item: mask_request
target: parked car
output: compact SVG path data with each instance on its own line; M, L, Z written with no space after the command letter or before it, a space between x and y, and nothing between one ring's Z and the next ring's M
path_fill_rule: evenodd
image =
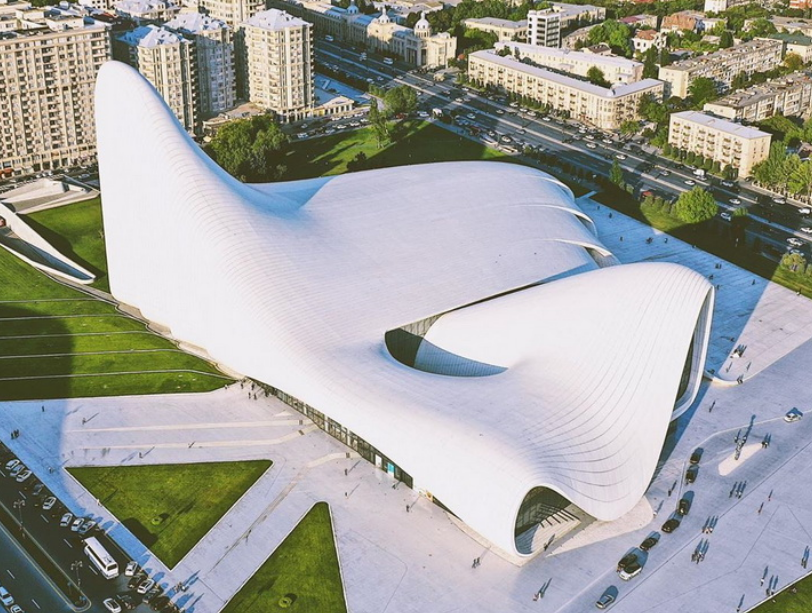
M695 482L699 471L699 467L695 465L689 467L686 471L685 479L686 483L691 484Z
M73 513L67 512L60 518L60 527L70 527L72 523L74 519Z
M15 601L12 595L8 591L5 587L0 585L0 602L7 608L13 605Z
M135 560L128 562L125 568L124 572L125 576L131 577L137 574L139 570L139 565Z
M790 245L794 247L800 247L804 244L803 241L796 237L790 237L786 239L786 242Z
M21 483L25 483L33 474L31 470L26 468L20 472L15 478L16 482Z
M812 227L803 227L799 230L802 232L806 234L812 234Z
M644 551L648 551L655 546L659 542L660 536L658 532L654 532L650 535L641 543L640 548Z
M798 421L803 418L803 414L798 408L793 408L784 415L784 421L789 423L793 422Z
M617 570L619 571L625 568L634 562L638 561L638 557L637 552L633 551L624 555L618 563Z
M128 589L133 590L137 588L146 578L146 575L140 572L134 575L128 582L127 585Z
M700 448L696 448L693 452L690 458L690 464L695 465L699 464L703 453L703 450Z
M720 214L720 218L725 221L730 222L732 221L732 214L728 211L722 211Z
M5 469L6 471L10 471L20 464L20 460L15 458L16 459L9 460L5 465Z
M798 208L798 212L799 214L804 216L812 214L812 208L806 206Z
M663 532L671 533L677 529L680 525L680 520L675 517L672 517L665 522L662 527Z
M116 599L112 598L108 598L103 601L104 607L111 613L121 613L122 609L121 605L120 605Z
M612 588L608 588L595 603L596 608L601 609L605 609L615 602L615 597Z
M151 579L147 578L139 584L136 590L138 594L144 595L155 586L155 581Z
M621 160L622 161L627 159L627 157L626 155L622 153L618 153L615 157L619 160Z
M642 571L642 565L638 561L634 561L624 569L620 570L618 574L621 579L625 581L628 581L640 574Z
M97 522L87 519L82 524L77 531L79 535L83 536L93 531L97 527Z
M598 146L591 142L587 142L589 143L586 143L586 147L590 149L596 149L597 147Z
M729 200L729 203L736 206L741 205L741 200L737 198L733 198Z
M23 609L17 604L13 604L9 609L9 613L25 613Z
M690 497L684 496L678 501L678 513L683 516L688 515L692 504Z
M19 463L16 465L10 470L9 475L11 477L16 478L22 471L26 470L25 464Z
M51 497L46 498L42 506L43 510L47 511L52 509L56 503L56 498L53 496L49 496Z
M80 517L76 517L71 525L70 529L74 532L78 532L85 521L85 518Z

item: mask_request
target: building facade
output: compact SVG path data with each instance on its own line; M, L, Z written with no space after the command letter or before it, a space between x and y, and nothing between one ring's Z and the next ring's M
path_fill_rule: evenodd
M527 15L528 29L528 43L532 45L550 47L561 47L561 14L553 9L543 9L541 10L530 10Z
M635 53L644 53L653 47L658 50L665 48L667 41L666 35L653 29L647 30L638 30L635 35L631 40L633 49Z
M28 3L14 3L15 13L4 21L7 27L0 33L0 163L0 176L10 176L91 163L96 157L96 139L93 92L98 71L112 56L109 30L105 24L58 9L32 9Z
M494 45L497 52L507 48L515 58L528 60L534 64L569 74L586 77L591 68L598 68L603 74L605 79L611 83L630 83L641 80L644 66L640 62L616 56L608 56L557 48L543 47L519 43L505 42Z
M720 99L705 104L702 110L727 119L749 123L756 123L777 114L805 119L812 114L812 76L803 72L797 72L732 93Z
M196 56L198 87L198 106L201 119L205 119L234 107L236 103L235 45L233 31L228 25L221 21L199 13L183 13L167 23L165 27L176 32L193 41Z
M191 134L197 134L200 128L198 93L197 57L193 42L181 35L166 28L148 24L115 37L113 43L114 56L118 60L126 63L137 69L158 91L184 127Z
M750 176L753 166L768 158L770 146L771 134L759 130L700 112L686 111L672 114L670 118L668 143L683 151L692 152L718 162L723 166L730 166L738 170L739 177Z
M138 24L159 24L170 20L180 12L181 7L170 0L122 0L115 3L115 9L117 14L121 16L130 18Z
M239 24L244 22L265 9L266 4L264 0L199 0L199 10L213 18L223 22L235 30Z
M603 21L606 17L606 8L586 4L582 5L554 2L552 2L552 9L559 14L561 29L567 30Z
M683 60L659 69L659 79L666 83L666 93L671 96L686 98L691 83L697 78L702 77L712 79L720 93L726 92L737 75L744 72L748 77L756 72L765 72L778 66L782 60L783 43L779 40L763 39L756 39L751 41L699 57Z
M277 9L271 9L256 14L240 26L243 60L246 72L245 85L245 95L247 99L261 107L272 111L285 120L295 120L309 115L314 107L314 88L312 24Z
M469 56L468 77L474 82L482 86L497 88L505 92L528 98L541 105L546 105L553 110L567 114L572 118L600 129L609 131L619 129L624 122L639 120L638 108L642 96L649 95L662 100L663 85L659 80L645 79L635 83L603 88L582 80L560 74L547 69L530 66L510 56L503 57L491 51L476 51Z
M487 17L483 18L471 18L467 19L463 22L466 28L492 33L497 36L498 41L514 41L523 42L527 40L528 26L527 20L516 21Z

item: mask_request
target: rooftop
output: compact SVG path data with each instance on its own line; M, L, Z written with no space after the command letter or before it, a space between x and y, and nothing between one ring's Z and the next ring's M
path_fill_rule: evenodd
M544 56L564 60L588 62L595 65L631 67L642 66L641 62L617 56L597 55L593 53L588 53L562 48L547 47L515 42L502 42L496 43L495 48L498 49L508 47L512 49L518 49L521 57Z
M780 40L786 43L798 45L808 46L812 45L812 37L803 34L799 32L787 33L789 32L782 32L769 35L768 38Z
M123 13L134 14L141 14L156 10L171 9L179 9L179 7L168 0L121 0L115 4L116 9Z
M498 27L519 29L527 27L527 20L515 21L490 17L485 17L481 18L469 18L465 20L466 24L472 23L495 26Z
M705 113L694 111L685 111L672 114L671 117L689 121L710 128L721 131L740 138L749 139L753 139L770 136L770 134L757 129L739 124L728 120L715 117Z
M802 72L796 72L731 93L708 104L711 106L715 105L736 108L741 108L755 103L762 99L775 96L779 92L812 84L812 76Z
M139 27L118 37L120 41L131 46L137 46L147 48L153 48L162 45L172 45L187 42L182 36L165 28L153 25L148 25Z
M754 52L784 44L779 41L771 39L756 39L728 48L724 49L708 54L680 61L662 68L669 70L683 70L687 71L711 62L723 62L735 58L748 55Z
M191 33L197 33L205 31L214 31L229 27L225 23L209 16L198 13L183 13L176 16L164 25L168 28L178 30L182 30Z
M291 27L311 26L310 23L298 18L278 9L271 9L256 14L246 21L248 25L271 31L280 30Z

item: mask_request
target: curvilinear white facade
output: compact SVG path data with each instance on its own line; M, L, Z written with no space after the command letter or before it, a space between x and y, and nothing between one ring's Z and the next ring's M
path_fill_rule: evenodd
M357 448L362 438L385 468L396 464L399 477L438 500L481 535L506 552L517 556L515 523L527 495L541 486L561 495L597 519L612 520L632 509L648 486L671 419L690 405L698 388L707 346L714 291L703 277L684 267L663 263L619 264L595 235L593 222L575 206L570 189L543 172L514 164L471 162L418 165L266 185L243 185L225 173L197 147L147 81L127 65L110 62L99 73L96 105L105 230L112 292L121 301L138 307L145 317L170 327L175 336L205 348L214 358L319 410Z

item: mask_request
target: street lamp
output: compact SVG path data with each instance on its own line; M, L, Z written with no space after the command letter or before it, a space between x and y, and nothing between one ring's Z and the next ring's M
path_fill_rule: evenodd
M79 598L78 603L80 604L84 602L85 598L81 591L81 579L79 571L83 567L83 563L81 560L77 560L70 564L70 569L76 573L76 579L77 589L79 593Z
M22 510L26 505L26 501L23 499L19 499L12 503L13 508L18 510L19 516L19 520L20 528L21 532L23 528L23 521Z

